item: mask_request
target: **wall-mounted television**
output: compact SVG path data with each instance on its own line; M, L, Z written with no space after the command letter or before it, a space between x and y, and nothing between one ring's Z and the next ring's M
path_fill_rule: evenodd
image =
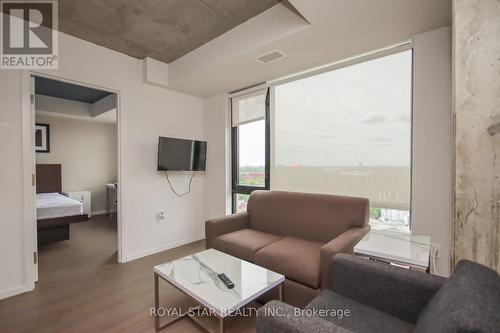
M158 146L158 164L157 171L205 171L207 143L208 142L165 137L159 137Z

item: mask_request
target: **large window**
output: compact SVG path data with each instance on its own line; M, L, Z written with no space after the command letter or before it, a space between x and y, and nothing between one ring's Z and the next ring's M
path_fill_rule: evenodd
M273 159L271 165L271 189L346 195L368 197L371 203L371 223L376 227L385 227L397 230L409 230L411 179L411 112L412 90L412 51L408 50L313 76L279 85L274 88L274 132L272 151Z
M370 223L374 227L408 232L410 225L411 161L412 59L412 50L407 50L273 86L270 92L261 91L232 99L233 129L233 211L245 210L249 194L258 188L367 197L370 199ZM269 141L269 109L271 113L272 137Z
M248 199L250 193L257 189L269 189L269 124L268 120L269 100L269 95L267 90L263 90L248 94L232 98L232 154L233 158L232 173L233 211L237 212L246 210L246 206Z

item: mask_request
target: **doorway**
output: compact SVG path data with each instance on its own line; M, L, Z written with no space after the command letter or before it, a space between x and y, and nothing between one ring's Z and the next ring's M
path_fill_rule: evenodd
M32 198L30 208L33 213L31 218L34 260L33 281L41 280L38 274L38 263L42 272L71 271L73 262L81 262L86 258L90 260L86 264L92 266L92 261L110 263L122 262L121 253L121 237L119 143L119 92L113 90L73 81L30 72L23 82L29 80L30 110L30 137L32 185ZM28 126L23 126L25 133Z

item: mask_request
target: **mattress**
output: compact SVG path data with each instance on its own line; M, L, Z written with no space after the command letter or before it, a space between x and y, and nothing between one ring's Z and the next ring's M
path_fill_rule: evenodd
M36 197L37 219L45 219L69 216L78 215L82 215L83 213L82 203L73 199L67 197L58 193L37 193Z

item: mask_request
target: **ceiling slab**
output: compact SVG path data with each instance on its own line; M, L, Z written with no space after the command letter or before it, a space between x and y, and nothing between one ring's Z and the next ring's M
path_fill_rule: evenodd
M35 93L41 95L60 98L79 102L92 104L112 94L112 93L78 85L56 80L53 80L41 77L35 77Z
M208 68L217 69L224 71L223 67L229 62L248 53L294 34L299 31L310 28L309 22L296 12L286 5L287 1L284 1L279 4L260 14L191 52L169 64L169 82L176 82L184 80L188 80L191 76L197 76ZM225 75L225 73L220 73L220 75Z
M59 0L59 27L62 32L128 55L137 58L141 59L147 56L168 63L177 59L277 4L280 0L141 0L87 0L83 1L67 0Z
M288 23L276 19L278 5L184 56L169 65L169 88L174 90L201 97L208 97L225 92L234 91L259 83L277 79L286 76L407 41L417 34L451 25L451 0L289 0L290 4L296 9L307 22L308 26L302 29L290 28ZM259 63L254 58L277 49L288 56L266 64ZM286 28L292 33L279 35L277 39L265 40L271 28ZM255 25L253 21L265 18L266 14L272 14L272 20ZM258 43L253 43L251 49L248 44L253 38L260 38Z

